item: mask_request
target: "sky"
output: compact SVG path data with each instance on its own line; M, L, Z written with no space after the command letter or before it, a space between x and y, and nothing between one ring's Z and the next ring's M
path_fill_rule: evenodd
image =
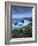
M30 7L26 7L16 6L12 7L14 6L11 7L11 12L12 18L19 18L28 17L32 17L32 8Z

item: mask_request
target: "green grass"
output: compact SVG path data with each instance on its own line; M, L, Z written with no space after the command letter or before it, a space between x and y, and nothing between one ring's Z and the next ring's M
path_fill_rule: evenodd
M15 29L15 30L16 31L12 30L12 38L23 38L28 37L32 37L32 23L27 24L29 25L23 27L19 29Z

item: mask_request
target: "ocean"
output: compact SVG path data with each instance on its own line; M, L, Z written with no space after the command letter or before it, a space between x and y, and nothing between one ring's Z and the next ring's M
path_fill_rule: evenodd
M27 25L33 20L31 20L32 18L31 19L25 18L13 18L12 21L12 29L19 29ZM31 21L29 21L30 19Z

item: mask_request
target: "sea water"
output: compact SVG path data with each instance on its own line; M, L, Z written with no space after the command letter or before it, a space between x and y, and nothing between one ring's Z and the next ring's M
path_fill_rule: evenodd
M17 20L13 20L12 27L12 29L19 29L29 24L31 22L27 20L24 20L23 24L19 19L19 22L17 18ZM16 24L15 25L15 23L16 23Z

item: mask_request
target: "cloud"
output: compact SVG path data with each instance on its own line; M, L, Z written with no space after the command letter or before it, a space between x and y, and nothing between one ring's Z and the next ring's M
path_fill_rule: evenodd
M13 14L12 13L12 18L21 18L32 17L32 13L27 13L25 14L15 14L17 15Z
M11 13L13 18L17 18L28 17L32 16L32 8L30 7L20 7L16 6L11 8Z

